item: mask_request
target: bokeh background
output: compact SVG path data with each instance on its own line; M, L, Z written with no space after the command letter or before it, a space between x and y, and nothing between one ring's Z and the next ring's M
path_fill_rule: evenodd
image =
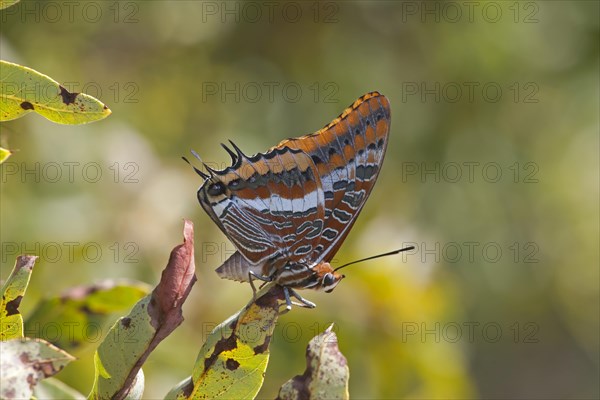
M184 308L185 323L153 352L146 365L146 398L160 398L190 372L200 346L211 328L239 309L252 296L249 286L219 279L213 271L234 249L196 202L195 191L202 181L180 157L193 149L214 166L224 167L229 159L218 143L232 139L248 153L263 151L284 138L308 133L325 125L362 94L376 89L390 98L393 116L390 143L381 176L360 218L334 261L341 263L415 243L415 252L351 267L344 282L331 294L303 292L319 306L316 310L295 309L280 319L271 348L271 359L260 398L274 398L282 383L305 368L304 351L309 339L333 321L351 370L350 391L353 398L420 398L593 399L599 394L599 2L590 1L394 2L386 1L314 2L88 1L84 2L25 1L0 13L0 58L35 68L74 90L97 96L114 111L108 119L85 126L59 126L34 115L0 125L3 143L18 151L1 170L1 277L6 279L19 252L41 255L22 307L26 315L40 298L59 294L70 287L115 278L132 278L155 284L173 246L180 242L183 217L195 221L198 281ZM57 376L86 394L92 383L95 342L75 353L80 359Z

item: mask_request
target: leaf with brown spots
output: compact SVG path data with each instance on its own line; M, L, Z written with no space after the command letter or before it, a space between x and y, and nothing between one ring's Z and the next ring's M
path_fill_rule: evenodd
M65 365L74 360L72 356L60 349L40 339L23 338L0 342L0 372L0 399L30 399L34 388L40 380L53 376L62 369Z
M114 318L114 313L121 312L127 312L138 301L149 293L152 288L149 284L126 279L100 281L97 284L73 287L61 295L43 300L37 304L35 309L25 321L28 332L34 332L29 336L38 337L48 340L58 347L72 352L76 349L91 345L96 346L100 338L95 336L97 332L105 332L108 328L109 318ZM66 331L68 330L68 334L58 335L51 329L47 329L48 326L57 326Z
M193 239L193 225L190 221L184 220L184 243L175 247L171 253L168 263L162 274L161 280L152 293L139 301L127 316L118 320L108 333L105 339L100 345L94 357L96 369L96 377L89 399L106 399L141 398L141 388L143 388L143 376L141 367L149 355L159 343L181 324L183 320L181 308L189 293L196 279L195 274Z
M23 255L18 257L12 272L0 291L1 296L0 303L0 340L4 340L22 338L24 334L23 323L23 319L18 308L27 288L37 256L31 256Z
M199 353L191 377L183 381L166 396L167 399L254 399L262 385L269 358L269 346L279 313L280 305L285 296L280 286L269 285L257 293L257 300L251 302L239 312L215 328L210 334Z
M6 121L16 119L30 112L35 112L53 122L72 125L89 123L107 117L112 112L103 103L93 97L83 93L72 93L51 78L35 70L16 64L0 60L0 121Z
M277 400L322 399L349 399L348 389L349 371L346 359L339 350L337 337L333 330L333 323L325 332L315 337L310 341L306 351L307 366L303 375L298 375L286 382L280 389Z

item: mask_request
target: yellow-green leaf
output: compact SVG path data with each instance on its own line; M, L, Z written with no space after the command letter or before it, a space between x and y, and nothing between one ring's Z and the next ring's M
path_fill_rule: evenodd
M0 372L0 399L27 399L31 398L33 390L38 381L54 375L70 362L74 360L72 356L60 349L40 339L23 338L0 342Z
M0 301L0 340L5 340L18 338L22 338L24 334L23 329L23 319L18 308L27 288L34 265L37 258L36 256L30 256L22 255L17 258L15 265L11 274L0 291L2 297Z
M0 164L1 164L9 158L12 153L10 150L0 147Z
M89 95L81 93L71 93L57 82L47 76L27 67L0 60L0 121L6 121L18 118L29 112L34 111L51 121L62 124L83 124L102 119L108 116L111 112L103 103Z
M19 2L21 0L0 0L0 9L4 9L9 7Z
M131 280L109 280L97 284L72 288L62 295L41 301L27 319L25 324L28 335L42 338L50 341L59 347L71 351L87 343L96 344L99 338L89 339L97 332L101 332L109 317L114 313L128 310L139 300L151 291L151 287L145 283ZM55 335L57 329L64 334ZM51 335L51 337L44 337L44 333ZM47 329L50 325L54 329Z
M277 400L319 399L349 399L348 389L349 371L346 359L339 350L337 336L332 330L333 323L325 332L316 336L310 341L306 352L307 366L303 375L298 375L282 385Z
M256 301L251 302L239 312L215 328L211 333L199 353L191 377L182 382L170 391L166 399L254 399L262 385L269 358L269 345L279 313L280 302L284 297L280 286L265 287L258 293Z

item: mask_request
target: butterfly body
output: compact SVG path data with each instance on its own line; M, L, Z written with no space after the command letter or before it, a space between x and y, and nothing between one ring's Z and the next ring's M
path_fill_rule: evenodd
M221 277L240 281L251 281L252 277L277 283L285 288L307 288L331 291L344 276L334 271L329 263L345 239L367 199L380 171L388 141L390 122L390 109L388 100L376 91L360 97L337 118L317 132L297 138L285 140L263 153L248 157L232 143L234 151L224 146L232 158L232 166L219 171L209 169L210 175L202 174L206 179L198 191L198 200L207 213L238 249L217 271Z

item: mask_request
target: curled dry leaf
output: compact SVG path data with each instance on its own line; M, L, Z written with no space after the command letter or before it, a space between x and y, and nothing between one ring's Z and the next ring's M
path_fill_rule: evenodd
M333 330L333 323L325 332L316 336L310 341L306 351L307 366L303 375L298 375L291 379L282 386L277 399L283 400L312 399L349 399L348 387L349 373L346 359L339 350L337 337Z
M195 273L193 239L193 224L185 219L184 226L184 243L175 247L171 253L168 264L162 274L161 280L152 293L139 301L127 317L123 317L113 326L95 354L96 377L90 398L97 399L122 399L132 394L131 388L143 364L153 349L183 321L181 308L196 280Z
M160 327L159 331L164 335L161 339L165 337L183 321L181 307L196 280L195 273L193 224L189 221L185 219L184 228L184 243L175 247L171 253L167 267L163 270L160 283L154 290L152 294L153 301L151 301L148 312L153 317L152 321L156 328Z

